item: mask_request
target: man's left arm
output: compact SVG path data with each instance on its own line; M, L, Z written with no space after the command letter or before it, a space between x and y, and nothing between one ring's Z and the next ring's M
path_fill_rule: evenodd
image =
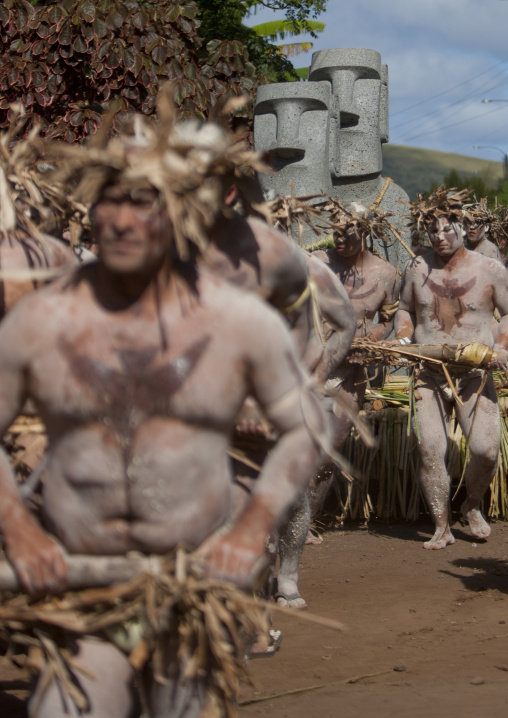
M296 358L290 334L279 317L273 316L264 328L263 343L259 342L260 332L253 329L258 340L251 353L252 392L267 418L279 432L279 439L264 463L250 500L227 534L209 538L199 550L207 559L208 572L215 577L230 581L244 588L253 588L266 563L266 541L271 531L278 525L290 508L307 487L319 463L321 451L319 444L313 436L326 435L325 417L318 399L306 386L308 381Z
M493 348L496 353L495 357L489 364L489 368L494 369L506 370L508 367L508 273L506 269L500 266L494 278L493 286L494 292L494 305L500 316L499 328L495 344Z
M313 258L309 258L308 265L311 279L314 283L316 288L316 300L320 315L333 330L325 345L322 357L313 372L312 376L318 386L322 386L333 372L344 360L348 352L356 332L356 318L348 295L339 278L331 272L326 265ZM314 321L320 321L319 317Z

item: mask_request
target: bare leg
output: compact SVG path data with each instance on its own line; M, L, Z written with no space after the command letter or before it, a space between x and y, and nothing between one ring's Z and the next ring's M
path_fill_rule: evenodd
M417 418L421 439L418 445L420 457L420 481L427 505L435 526L435 533L431 540L424 543L424 549L442 549L456 541L450 530L449 519L449 481L446 469L445 459L447 447L447 437L450 418L450 410L445 404L433 381L422 372L421 377L422 382L418 387L421 397L416 403Z
M308 606L298 591L298 568L310 523L310 506L308 494L305 494L294 507L287 521L281 528L279 534L280 541L279 545L280 567L277 579L277 605L303 610Z
M95 680L79 671L75 671L76 678L89 699L89 710L82 712L77 709L74 703L63 691L58 681L52 678L48 687L39 698L38 692L45 679L45 671L40 675L35 692L31 696L28 707L28 716L39 718L66 718L79 716L83 718L133 718L138 715L137 700L133 686L134 671L125 654L113 645L105 641L90 637L77 641L76 665L80 665L96 677Z
M320 481L316 486L296 507L285 525L280 532L280 568L278 576L278 594L283 593L287 596L295 596L292 600L285 599L281 596L277 600L278 604L302 609L306 607L305 600L298 595L298 567L309 532L311 517L317 514L321 508L331 485L335 473L331 472L330 477L324 481ZM337 392L344 401L348 403L353 411L358 411L366 389L365 374L363 367L351 366L346 372L341 385ZM334 404L332 413L328 414L332 427L332 435L331 439L333 447L337 452L341 450L348 436L353 424L350 418L338 405Z
M484 388L478 400L477 393L481 384L481 377L476 377L470 381L460 394L465 406L457 407L457 416L465 437L469 437L477 400L478 406L469 445L470 449L470 459L466 470L465 477L467 496L461 508L462 513L468 521L472 535L479 539L487 539L491 532L490 527L481 514L480 505L484 495L494 476L500 444L500 420L498 403L491 374L489 375Z
M366 386L365 379L365 372L363 368L358 366L352 366L344 378L340 387L337 391L338 397L349 405L354 412L359 412L365 393ZM331 443L335 451L340 453L350 433L353 423L350 417L342 410L338 404L333 404L333 412L326 413L330 420L332 431ZM311 503L311 518L315 517L321 509L334 479L335 472L332 470L333 464L321 468L326 477L316 482L311 491L310 499Z

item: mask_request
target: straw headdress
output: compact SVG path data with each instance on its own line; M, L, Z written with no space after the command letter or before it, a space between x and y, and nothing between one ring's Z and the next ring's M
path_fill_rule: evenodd
M141 115L135 115L126 128L113 138L108 136L114 112L109 112L101 128L87 144L82 146L53 143L47 150L59 164L57 180L62 186L74 185L73 199L89 209L99 200L103 189L111 184L123 187L128 195L136 199L137 192L149 190L154 192L159 206L166 208L172 224L174 242L181 260L189 257L189 243L195 244L202 252L207 243L207 234L223 207L223 191L249 168L258 171L267 171L261 154L248 149L229 132L217 123L188 120L177 123L175 107L172 98L172 88L169 83L160 91L157 104L157 121L151 122ZM224 112L245 103L245 98L234 98L224 107Z
M24 140L16 140L17 136L24 125L24 108L20 104L11 106L12 118L8 130L0 134L0 241L5 238L23 240L30 237L42 242L44 233L51 233L67 211L65 196L47 182L46 173L40 170L42 163L41 146L38 139L39 127L33 127Z
M440 217L445 216L452 222L462 223L472 216L466 208L464 203L471 198L472 190L464 189L457 192L455 188L449 189L443 185L436 189L428 196L418 193L414 201L405 204L410 207L411 213L409 226L418 232L428 232L432 226Z
M374 239L389 242L393 241L389 232L390 226L387 220L388 214L377 208L373 210L357 202L352 202L346 207L334 199L330 198L322 205L322 210L329 215L329 219L333 232L356 237L365 246L369 238L371 245Z
M304 224L309 226L317 236L324 233L329 238L304 248L308 250L320 249L326 246L333 246L332 234L336 232L353 234L365 243L369 237L371 243L374 238L391 242L391 238L389 234L390 226L387 219L390 215L378 209L372 210L355 201L346 207L342 205L335 199L323 194L296 197L291 194L264 203L262 210L270 224L292 236L292 226L294 222L298 223L300 238Z

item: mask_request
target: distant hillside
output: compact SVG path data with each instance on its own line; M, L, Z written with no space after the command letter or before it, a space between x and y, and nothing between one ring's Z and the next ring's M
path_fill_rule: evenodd
M387 144L383 146L383 176L389 176L408 193L411 199L415 198L416 193L428 191L433 183L442 184L444 177L454 168L461 175L469 176L477 172L481 175L488 187L494 187L504 174L501 161L494 161L455 154Z

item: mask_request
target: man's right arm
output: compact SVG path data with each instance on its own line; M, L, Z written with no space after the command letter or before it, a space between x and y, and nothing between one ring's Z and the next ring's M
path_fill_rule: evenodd
M67 569L62 552L57 543L41 528L21 500L11 467L6 453L0 447L0 530L3 536L7 557L12 564L23 587L32 595L43 591L58 592L64 588ZM19 412L25 400L26 364L23 355L23 346L28 343L24 339L24 329L30 328L30 312L23 312L19 306L11 311L0 327L0 435L3 436ZM35 324L32 327L34 334L38 329Z

